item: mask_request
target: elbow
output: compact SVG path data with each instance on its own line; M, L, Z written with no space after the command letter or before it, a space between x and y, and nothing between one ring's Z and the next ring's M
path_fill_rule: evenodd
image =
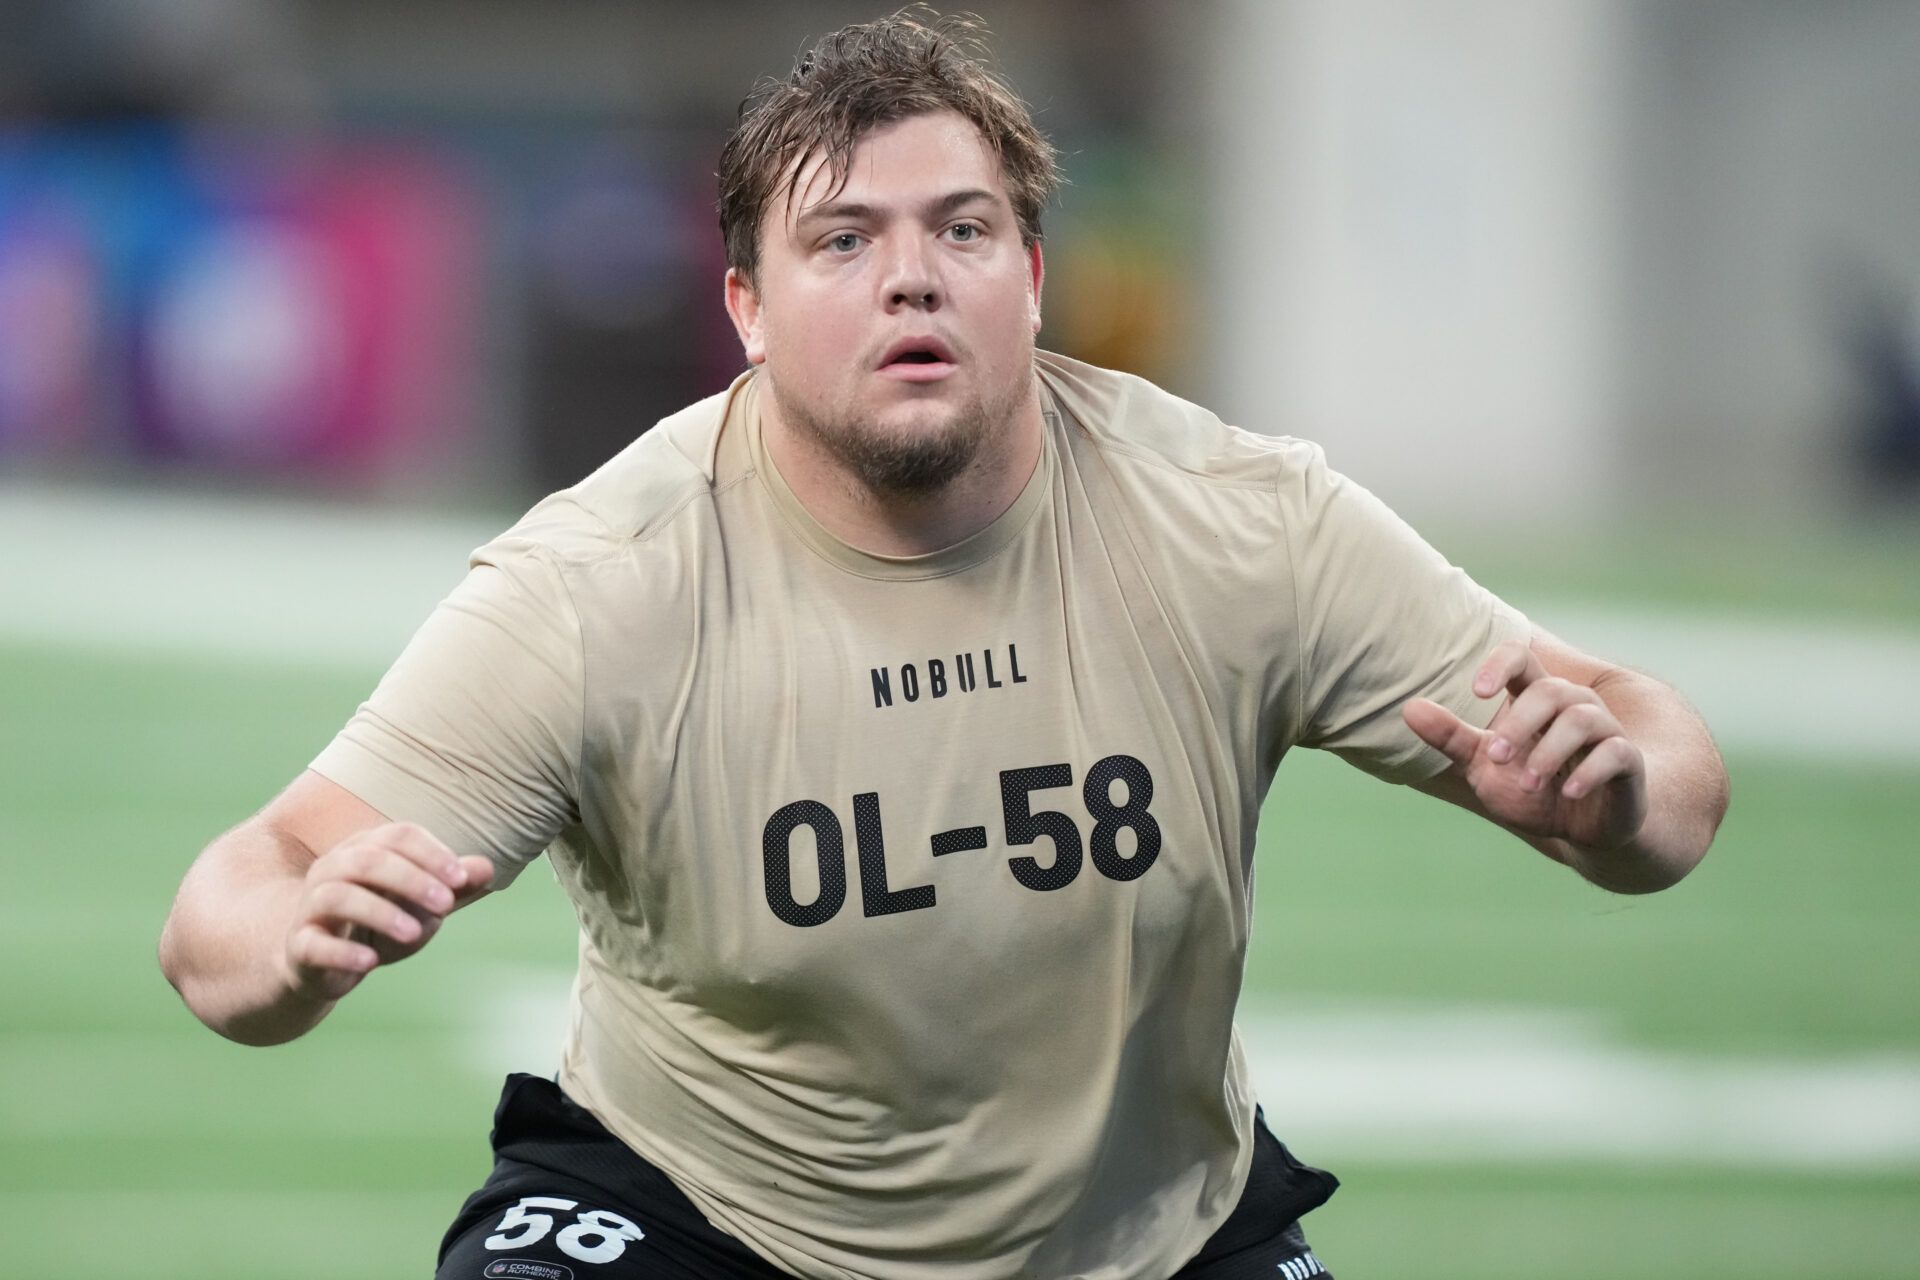
M181 920L182 913L177 902L162 928L157 945L157 959L160 972L187 1008L203 1025L224 1036L228 1035L207 1001L206 983L197 981L191 961L191 947L186 937L187 927Z
M191 1009L193 1005L189 997L187 969L178 901L176 901L161 929L156 950L156 958L161 974Z
M1614 894L1635 896L1655 893L1671 888L1686 877L1704 854L1704 848L1695 855L1625 858L1619 850L1610 855L1590 855L1574 863L1574 869L1591 884Z
M1707 839L1710 843L1729 809L1731 797L1731 780L1723 759L1715 751L1715 773L1709 802L1710 814L1710 824Z
M192 1015L205 1027L227 1040L244 1045L263 1047L285 1042L297 1036L304 1027L288 1027L280 1020L232 1006L232 999L223 997L223 984L198 966L191 924L177 902L161 930L156 951L159 970Z
M1640 839L1620 849L1602 853L1584 853L1570 860L1575 869L1593 884L1616 894L1641 895L1662 891L1680 883L1699 865L1709 851L1730 804L1730 778L1716 755L1711 773L1669 820L1657 824L1657 831L1643 830Z
M1699 864L1709 850L1730 807L1731 793L1730 776L1718 751L1714 749L1701 772L1702 778L1695 788L1687 819L1679 824L1681 833L1679 854L1674 860L1679 867L1675 883Z

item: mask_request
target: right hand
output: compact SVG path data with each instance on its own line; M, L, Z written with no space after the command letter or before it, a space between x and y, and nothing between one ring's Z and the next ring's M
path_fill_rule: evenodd
M334 1001L349 993L375 966L394 963L417 952L435 935L447 915L487 892L494 868L484 856L459 857L428 831L413 824L391 823L364 830L340 842L311 863L283 952L289 982L294 991L316 1000Z

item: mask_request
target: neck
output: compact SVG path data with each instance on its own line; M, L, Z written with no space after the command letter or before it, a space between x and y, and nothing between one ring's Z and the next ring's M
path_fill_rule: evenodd
M967 467L941 488L923 493L902 493L874 489L807 431L797 429L782 417L775 397L762 391L760 409L765 446L791 492L814 519L842 542L870 554L895 557L929 554L958 543L987 527L1018 499L1036 468L1045 438L1036 376L1014 413L983 442Z

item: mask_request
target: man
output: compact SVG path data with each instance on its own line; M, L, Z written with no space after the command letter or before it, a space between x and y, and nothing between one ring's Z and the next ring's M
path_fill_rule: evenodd
M1484 814L1600 885L1633 893L1672 884L1703 855L1725 805L1726 779L1704 728L1672 690L1568 649L1480 589L1304 443L1248 435L1138 380L1036 352L1042 278L1039 214L1056 180L1051 151L1022 106L943 24L905 14L828 36L784 82L755 92L721 161L727 304L753 368L724 393L675 415L487 547L352 722L288 790L205 851L185 880L162 944L164 968L199 1017L232 1039L267 1044L302 1035L375 968L419 951L451 913L547 850L582 919L574 1014L558 1082L511 1078L495 1121L496 1170L447 1233L439 1275L1184 1278L1323 1274L1295 1219L1331 1194L1332 1178L1297 1163L1259 1122L1231 1022L1247 939L1255 817L1284 750L1315 746Z

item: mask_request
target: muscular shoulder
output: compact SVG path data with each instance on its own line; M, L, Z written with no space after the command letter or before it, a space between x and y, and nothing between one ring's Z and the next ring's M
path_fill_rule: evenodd
M563 565L584 565L619 554L655 536L691 505L712 494L714 446L739 382L728 390L702 400L659 422L577 484L548 496L484 549L499 553L515 551L544 555Z
M1208 409L1181 398L1137 376L1089 365L1050 353L1038 353L1036 363L1044 385L1088 441L1116 460L1128 460L1205 485L1274 490L1282 474L1305 465L1313 447L1297 440L1261 435L1226 423Z

